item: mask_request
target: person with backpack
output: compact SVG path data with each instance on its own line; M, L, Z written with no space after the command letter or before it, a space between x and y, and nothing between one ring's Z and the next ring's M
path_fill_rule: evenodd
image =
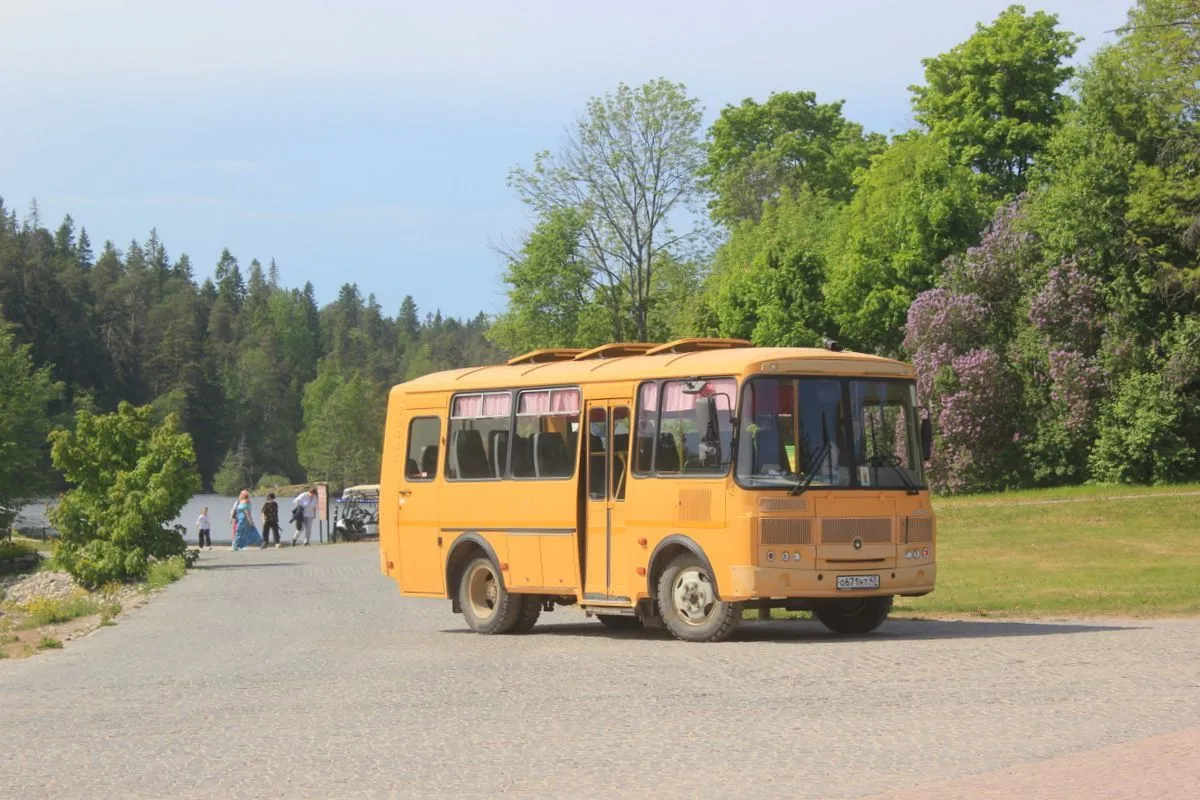
M310 544L311 533L313 521L317 515L318 492L315 486L311 486L309 489L297 496L292 502L294 507L302 511L302 515L297 523L297 530L292 539L292 545L295 546L299 537L303 533L305 547ZM292 518L296 517L295 510Z

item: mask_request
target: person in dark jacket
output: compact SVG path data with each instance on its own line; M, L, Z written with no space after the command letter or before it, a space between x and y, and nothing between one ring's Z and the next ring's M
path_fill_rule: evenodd
M268 493L267 499L262 508L263 532L263 541L260 548L264 549L268 546L271 532L274 530L275 548L281 547L280 540L281 536L278 515L278 507L274 493Z

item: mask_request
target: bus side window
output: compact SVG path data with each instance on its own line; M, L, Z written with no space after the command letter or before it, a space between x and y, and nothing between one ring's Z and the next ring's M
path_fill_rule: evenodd
M612 439L613 461L611 490L613 499L620 501L625 499L627 464L629 456L630 432L630 410L625 405L613 408L612 421Z
M658 383L643 383L639 388L638 394L634 464L633 471L635 475L648 475L652 471L654 451L657 443Z
M412 420L409 425L405 476L408 481L432 481L436 475L438 442L440 434L440 420L435 417L419 417Z

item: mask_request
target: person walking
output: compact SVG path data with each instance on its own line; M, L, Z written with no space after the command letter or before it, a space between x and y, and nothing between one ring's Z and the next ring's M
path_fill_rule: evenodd
M303 509L303 516L298 523L297 530L292 539L292 545L295 546L299 537L303 533L305 547L310 544L312 525L317 513L317 503L318 493L316 487L311 487L306 491L300 494L292 501L292 505Z
M211 530L210 521L208 515L208 507L204 507L197 520L198 542L198 548L202 549L206 547L210 550L212 549L211 538Z
M269 546L270 535L273 529L276 549L280 547L280 529L278 515L278 506L274 492L267 494L267 499L262 508L262 516L263 524L261 549L265 549Z
M262 543L261 536L253 524L252 508L248 491L243 489L239 497L235 511L236 521L235 535L231 546L232 550L242 550Z

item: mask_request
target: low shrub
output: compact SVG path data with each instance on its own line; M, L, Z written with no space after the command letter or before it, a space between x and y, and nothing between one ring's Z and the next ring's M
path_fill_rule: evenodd
M168 559L151 563L148 568L146 584L148 589L156 589L164 587L182 578L186 574L187 564L184 556L175 556Z
M39 650L46 649L60 649L63 647L63 643L58 639L51 637L43 637L37 646Z
M89 616L100 612L100 604L83 593L67 598L38 597L21 606L27 617L23 624L29 628L66 622L81 617Z

